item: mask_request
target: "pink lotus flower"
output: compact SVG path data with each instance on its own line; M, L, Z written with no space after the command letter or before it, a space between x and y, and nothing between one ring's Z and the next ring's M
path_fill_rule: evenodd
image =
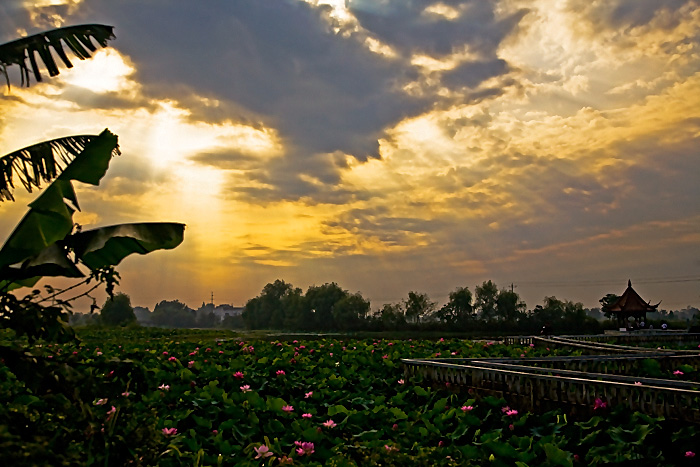
M188 368L192 368L194 366L195 362L196 361L189 361L188 364Z
M677 370L672 373L675 375L683 375L684 373L684 372L680 370Z
M390 453L393 452L398 451L398 448L394 447L396 446L391 446L387 444L388 445L384 445L385 450Z
M474 407L470 405L471 406L463 406L462 405L461 410L465 412L469 411L471 411L475 408Z
M502 413L505 413L510 410L510 407L509 406L505 406L501 408Z
M310 413L304 413L303 415L302 413L302 418L309 419L313 417L314 416Z
M172 356L168 358L168 361L176 361L177 359L176 357Z
M286 456L284 456L278 459L279 465L289 465L293 464L293 459Z
M95 405L102 405L106 404L108 400L107 398L102 398L104 399L98 399L95 403Z
M240 386L240 390L244 393L252 391L249 385L242 385L244 386Z
M242 371L238 371L234 373L233 376L238 379L243 379L244 377L244 373L240 372Z
M120 394L125 397L129 397L130 393L131 392L126 391Z
M168 353L169 352L165 351L161 354L164 355L168 355Z
M107 420L110 420L114 415L116 412L116 408L115 406L111 406L111 408L107 413Z
M284 370L277 370L276 375L278 376L282 376L286 374Z
M331 419L330 419L323 423L323 425L324 427L329 428L334 428L338 425Z
M690 458L695 457L695 453L692 451L686 451L685 453L685 457L686 457Z
M508 410L506 413L507 416L514 416L518 414L518 412L517 410L511 409L512 410Z
M163 428L162 431L165 436L173 436L177 434L177 429L175 428Z
M593 408L594 410L603 409L607 408L607 402L603 402L600 398L596 398L594 402L594 406Z
M389 358L388 354L386 354L382 356L383 359L387 359Z
M257 454L255 458L256 459L269 457L273 455L273 452L269 450L269 449L266 445L262 445L259 447L254 448L254 449Z
M396 431L396 429L397 431L399 427L397 423L394 423L392 426L392 430Z
M165 384L162 384L157 388L167 392L170 388L170 386Z
M298 447L296 451L299 456L310 455L314 453L314 443L310 442L305 442L295 441L295 445Z
M309 398L313 396L313 391L308 391L310 392L305 393L305 398Z
M634 382L634 385L639 386L643 385L642 384L641 382Z
M290 413L294 411L294 407L290 405L285 405L280 409L285 412Z
M406 382L402 379L400 379L396 382L400 385L406 384L404 383Z

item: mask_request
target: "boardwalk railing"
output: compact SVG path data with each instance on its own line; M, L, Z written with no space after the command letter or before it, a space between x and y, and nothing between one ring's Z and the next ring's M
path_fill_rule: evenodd
M533 358L425 359L402 359L406 376L418 375L436 383L448 383L460 388L467 388L476 395L496 395L505 399L514 406L535 412L563 408L573 415L588 416L595 412L595 400L599 399L609 405L623 405L633 410L670 419L700 423L700 383L676 380L631 376L630 372L638 374L649 366L649 359L658 362L658 369L668 372L683 364L698 366L700 362L700 351L683 352L629 347L610 344L598 345L594 342L579 342L558 338L533 337L517 343L557 344L569 345L595 354L582 356ZM606 350L609 355L594 355Z

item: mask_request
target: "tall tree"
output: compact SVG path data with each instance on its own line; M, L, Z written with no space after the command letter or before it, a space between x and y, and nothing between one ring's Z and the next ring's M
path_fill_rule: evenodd
M286 318L285 301L285 297L296 292L294 287L282 280L277 279L273 283L269 283L264 286L260 295L248 301L243 312L242 317L247 327L254 329L280 329L284 326Z
M137 321L129 296L123 293L119 293L109 298L105 302L100 313L100 319L103 325L114 327L119 326L125 326L131 324L135 324Z
M467 287L460 287L449 294L449 300L436 314L440 321L447 324L464 324L475 318L472 302L472 295Z
M478 313L479 318L485 321L491 321L496 319L498 306L497 301L499 291L495 283L489 280L482 283L482 285L475 288L475 307Z
M394 330L399 328L406 324L405 312L401 304L396 303L394 304L384 304L380 309L377 316L384 330Z
M333 317L338 330L347 330L358 329L366 317L370 310L370 302L366 300L358 293L354 294L349 294L339 300L333 307Z
M608 293L598 301L601 305L601 309L604 313L605 317L609 319L614 316L610 310L610 306L614 304L619 298L619 295Z
M526 304L522 301L516 292L504 289L499 292L499 293L496 299L497 311L497 315L499 319L509 323L515 323L525 317Z
M408 295L408 299L404 302L406 319L408 322L419 323L422 317L430 314L435 310L436 304L435 302L431 301L428 295L424 293L419 293L411 290Z
M310 286L305 295L308 306L312 312L314 317L314 322L317 329L326 330L336 329L336 324L334 310L336 304L349 295L348 291L343 289L334 282L324 284L320 286Z

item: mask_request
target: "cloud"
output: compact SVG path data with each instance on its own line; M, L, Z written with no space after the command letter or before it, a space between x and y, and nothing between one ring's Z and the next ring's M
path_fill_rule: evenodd
M388 129L407 117L419 115L434 105L438 86L429 94L407 94L404 87L420 77L409 56L392 57L372 52L363 40L370 34L394 47L437 54L468 48L484 59L463 63L444 75L443 85L453 88L474 87L485 80L509 72L507 64L495 56L499 44L516 29L524 10L501 18L494 13L494 6L483 2L447 2L459 16L426 13L427 2L388 2L392 15L387 23L373 20L351 3L349 12L357 13L362 30L334 30L328 8L297 1L260 0L253 2L208 2L201 5L183 1L168 2L167 7L152 2L85 0L78 9L70 9L72 22L100 22L114 25L117 38L113 44L134 67L133 79L141 84L143 96L150 100L171 99L191 109L189 118L221 123L225 121L275 129L284 148L284 160L277 160L263 172L270 197L295 199L320 196L323 203L328 197L340 202L349 190L338 189L341 167L335 154L349 155L360 161L380 157L378 142ZM82 105L97 106L110 105L127 106L129 101L119 102L118 96L78 96L69 92L66 96ZM500 95L499 88L473 90L467 99L476 100Z
M441 2L426 0L389 0L378 2L371 0L352 0L348 2L350 11L357 17L359 24L371 34L408 56L414 53L423 53L433 56L444 56L465 48L485 58L493 58L498 48L506 37L515 31L518 23L527 12L525 8L501 18L497 16L494 3L490 2L466 0L456 0ZM429 14L431 8L439 3L447 7L456 15L443 15Z
M592 25L608 29L626 30L640 27L655 23L657 27L668 30L673 29L682 22L689 9L700 6L697 0L614 0L602 2L583 2L573 3L575 9L579 11L585 11Z

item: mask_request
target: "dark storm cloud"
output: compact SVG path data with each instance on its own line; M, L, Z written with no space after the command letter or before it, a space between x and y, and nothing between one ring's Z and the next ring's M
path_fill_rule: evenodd
M133 79L142 84L145 98L173 99L192 107L192 118L208 118L219 122L230 121L275 128L286 148L285 156L259 172L271 188L264 193L279 198L320 197L319 202L340 202L347 191L336 189L344 162L334 154L347 153L361 161L378 156L378 142L385 130L407 117L417 115L435 106L435 96L424 98L406 95L401 88L419 75L406 54L393 59L370 52L362 43L364 33L336 34L328 17L328 8L290 0L222 1L196 2L181 0L124 1L86 0L79 7L57 6L43 9L39 18L55 13L66 18L66 24L97 22L114 25L117 38L112 45L131 59L137 72ZM422 12L429 2L379 2L388 8L381 17L372 16L356 2L349 4L369 33L406 52L413 50L439 55L468 46L484 58L476 64L467 64L446 75L446 83L459 89L508 71L508 66L494 55L499 44L513 32L524 12L497 19L489 2L447 2L464 12L454 21L427 18ZM79 103L101 107L109 105L128 106L116 96L94 100L84 97ZM473 100L499 95L499 89L490 89L466 98ZM212 164L213 158L200 160ZM206 97L204 102L194 96Z
M377 140L383 128L424 107L425 103L407 97L398 90L408 69L403 63L389 61L369 52L356 41L335 34L324 19L323 10L301 2L266 0L231 2L218 1L199 3L181 1L139 2L135 1L111 2L96 0L85 3L85 17L114 24L118 38L114 46L129 55L138 71L136 79L144 84L147 92L162 97L172 97L170 93L193 89L205 95L232 101L276 129L302 154L341 150L360 157L377 156Z
M521 10L503 18L497 18L495 12L496 3L477 0L450 0L441 2L430 0L389 0L378 2L374 0L349 0L348 6L358 19L361 25L372 34L406 54L420 52L435 56L447 55L468 45L471 51L478 52L484 57L494 57L498 47L505 38L514 31L527 10ZM442 4L452 7L461 13L455 20L425 13L425 9L436 4Z
M472 62L467 62L443 74L443 84L449 87L457 88L461 86L466 86L471 88L475 88L484 81L490 78L506 74L510 70L507 62L501 59L493 59L495 60Z

